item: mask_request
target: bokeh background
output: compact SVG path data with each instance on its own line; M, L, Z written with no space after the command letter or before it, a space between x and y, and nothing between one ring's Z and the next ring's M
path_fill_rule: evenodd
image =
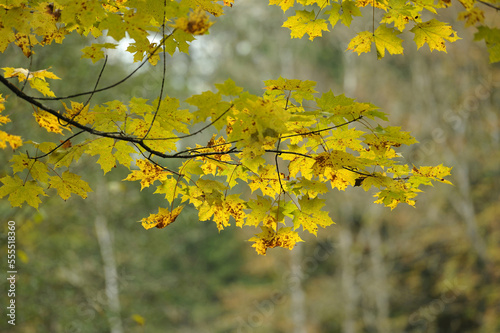
M350 29L339 27L312 42L306 38L290 40L289 30L280 26L286 18L278 6L268 7L266 1L239 0L212 28L210 35L198 37L187 54L167 58L167 95L181 99L209 89L229 77L252 93L262 94L263 80L282 77L317 81L316 91L329 91L375 104L390 116L390 124L411 132L420 143L400 150L409 164L453 166L452 186L440 184L419 195L416 208L400 206L393 211L373 203L372 193L354 187L344 192L334 190L324 196L336 225L318 232L318 237L303 235L306 241L293 250L271 249L265 257L257 255L248 241L255 231L231 227L219 233L212 222L198 222L195 210L185 208L178 220L167 228L144 230L138 221L166 204L148 188L140 192L139 184L120 181L127 176L127 169L117 168L104 177L95 159L85 158L72 168L94 188L86 201L74 196L65 202L55 196L45 198L38 211L30 207L12 208L4 197L0 202L2 268L6 266L6 236L8 220L16 221L18 280L16 284L17 326L8 326L2 303L1 332L202 332L343 332L500 333L500 65L490 65L484 44L473 41L474 28L465 29L453 10L440 11L442 21L451 22L462 39L447 46L448 53L429 52L426 45L417 51L410 34L403 34L405 54L377 60L375 53L359 55L344 50L357 31L371 30L371 15L355 20ZM51 82L57 95L92 89L102 64L81 60L81 50L89 41L74 35L64 45L36 50L32 65L35 70L49 67L64 80ZM126 101L132 96L154 99L159 94L161 73L148 65L135 78L96 98L94 102L116 99ZM39 141L54 139L28 117L32 107L10 96L7 107L13 121L4 127L9 133L34 137ZM111 53L102 84L119 80L138 66L119 51ZM0 56L0 67L29 67L29 63L18 50L10 49ZM0 174L8 172L12 151L6 150L0 154ZM490 27L500 23L500 15L491 9L487 17ZM0 288L5 295L8 281L2 277ZM4 87L0 87L0 94L10 94Z

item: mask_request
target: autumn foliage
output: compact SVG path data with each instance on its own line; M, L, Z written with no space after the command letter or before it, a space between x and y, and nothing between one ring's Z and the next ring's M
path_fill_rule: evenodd
M0 130L0 148L10 147L16 152L10 161L13 173L1 176L0 197L7 197L12 206L28 205L38 208L43 196L56 194L66 201L73 193L85 198L91 190L88 184L71 170L71 166L86 156L98 156L97 162L105 174L120 164L131 171L124 181L139 181L141 189L152 186L165 198L165 206L141 220L144 228L163 228L174 222L187 204L196 207L200 221L212 220L220 231L231 225L259 228L251 240L259 254L265 254L268 248L281 247L292 249L300 240L299 229L316 235L318 228L333 225L321 195L333 189L344 191L349 187L359 187L366 191L375 188L375 201L393 209L402 202L413 206L422 185L430 185L434 182L450 183L444 178L450 174L449 167L408 165L396 148L417 143L416 139L399 127L383 125L387 116L375 106L333 92L317 93L314 82L280 78L265 81L263 95L250 94L230 79L183 101L166 95L162 85L155 100L149 100L133 95L126 101L111 100L101 104L93 103L92 97L131 79L136 71L114 85L101 87L99 72L95 88L89 91L77 91L71 96L60 96L50 89L50 81L59 79L56 65L46 69L4 67L0 81L9 92L0 94L0 125L8 122L6 98L20 98L26 102L26 112L31 112L39 126L59 135L59 141L38 143ZM36 49L63 42L73 31L96 41L82 50L82 57L106 65L106 49L112 49L127 34L134 40L127 49L138 63L137 68L147 65L164 68L166 57L177 52L188 52L190 42L209 31L215 17L231 12L232 1L219 2L210 0L152 1L134 0L29 2L19 1L0 1L0 52L10 46L20 48L26 57L36 57ZM434 19L423 21L422 12L436 13L437 9L449 6L447 1L423 1L407 2L395 0L343 2L271 0L269 4L278 5L285 11L296 7L295 15L290 16L283 25L291 30L291 38L300 38L306 34L313 40L339 23L349 26L354 17L361 16L360 8L370 6L386 13L371 31L360 32L351 40L348 49L358 53L369 52L374 43L378 57L403 53L402 40L397 36L403 31L410 30L418 48L428 43L430 50L446 51L446 43L458 40L456 32L447 24ZM481 25L483 14L476 1L464 3L465 12L460 16L470 25L479 25L477 39L484 39L490 50L490 61L498 61L498 30ZM185 138L195 137L202 133L210 133L213 137L207 142L183 148L178 144ZM179 168L166 167L166 161L179 160ZM251 194L243 197L240 184L249 187ZM116 42L98 42L103 35L112 37ZM48 106L47 101L60 101L58 108ZM86 102L76 102L77 97L86 97Z

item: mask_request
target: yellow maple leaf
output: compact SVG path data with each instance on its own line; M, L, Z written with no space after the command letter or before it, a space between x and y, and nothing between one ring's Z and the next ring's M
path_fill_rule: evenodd
M352 186L355 185L356 179L358 175L355 173L351 171L344 169L338 169L340 170L335 170L330 172L327 176L331 183L332 187L332 188L336 188L339 190L345 191L345 190L348 186Z
M371 45L374 40L374 38L373 33L372 33L368 31L363 31L359 33L358 34L358 35L352 39L348 45L348 46L347 50L351 50L358 53L359 56L362 53L369 53L371 49Z
M159 166L154 164L147 160L137 160L136 163L140 170L135 170L130 173L124 180L130 181L141 180L141 190L146 187L148 187L157 180L162 181L167 179L169 173L163 169Z
M384 57L386 48L391 55L398 54L403 54L402 40L396 36L400 33L393 29L389 28L385 25L380 25L375 31L374 35L374 39L376 47L378 60Z
M322 31L329 31L327 22L323 19L317 19L314 11L300 10L296 11L296 15L292 16L287 19L282 26L291 29L291 38L302 38L304 34L308 34L311 41L316 37L322 37Z
M29 82L31 87L37 90L46 96L55 97L55 94L50 90L48 82L46 82L46 79L60 79L59 77L45 69L37 71L29 71L28 69L20 68L15 68L7 67L3 68L6 78L17 77L19 82L23 82L27 79Z
M174 209L170 212L167 208L159 208L158 214L150 214L150 216L141 220L142 226L147 230L156 227L161 229L174 222L178 216L181 212L184 206L179 206Z
M281 228L276 233L272 228L266 227L261 227L262 232L249 239L249 240L255 243L251 246L255 248L257 253L261 255L265 255L268 248L280 247L287 248L290 250L292 250L297 242L301 242L303 241L300 237L297 232L293 231L290 227Z
M430 51L436 50L446 52L445 40L452 42L462 38L458 37L456 32L447 23L441 22L435 19L422 23L419 23L409 31L415 34L414 40L418 48L422 47L426 42L429 46Z
M357 36L352 39L349 44L347 49L358 53L359 56L362 53L369 53L371 49L371 44L375 42L377 53L377 58L380 59L384 57L386 48L390 54L403 54L402 40L396 36L399 34L395 29L389 28L385 25L380 25L375 31L374 33L367 31L360 32Z
M6 147L6 143L8 143L11 147L14 150L23 145L22 140L20 136L17 136L9 134L3 131L0 131L0 148L5 149Z
M0 148L5 149L6 147L6 142L7 144L8 142L12 149L16 149L22 145L22 140L20 136L17 136L9 134L3 131L0 131ZM0 124L4 124L9 122L11 121L9 117L7 116L0 115ZM2 96L2 94L0 94L0 113L4 110L5 110L5 108L4 104L6 100Z
M44 128L49 132L58 133L58 134L62 134L62 130L65 129L70 130L70 128L65 126L62 126L59 121L57 117L51 114L50 113L40 109L39 109L32 115L34 115L37 122L40 126Z
M89 113L89 107L88 105L84 107L83 103L79 103L77 102L71 101L71 109L64 103L62 103L66 111L66 116L76 121L82 125L92 124L95 119L95 113Z
M283 11L284 12L290 8L293 7L295 0L269 0L269 4L272 5L279 5Z

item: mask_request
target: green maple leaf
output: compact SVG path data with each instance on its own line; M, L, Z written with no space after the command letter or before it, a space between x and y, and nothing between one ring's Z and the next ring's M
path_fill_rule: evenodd
M176 187L180 184L177 179L174 179L173 177L169 177L161 180L162 184L158 186L157 187L156 191L153 193L165 194L165 199L171 204L172 204L174 199L178 197L181 194L180 191L176 191Z
M82 58L86 58L91 59L93 63L94 63L105 57L105 55L103 51L102 52L102 48L109 49L115 49L117 45L118 44L110 43L105 43L101 44L95 43L90 46L86 47L81 50L84 54L80 57Z
M326 15L329 15L328 21L329 21L332 27L333 28L341 18L341 5L337 3L332 3L330 9L326 11L325 12Z
M14 177L6 176L0 179L3 184L0 188L0 198L4 197L5 195L9 194L9 201L13 207L21 207L24 202L37 209L41 201L39 197L41 195L46 196L45 192L44 192L42 187L35 181L29 181L25 182L16 175Z
M309 180L303 177L298 177L296 181L287 182L287 187L289 186L293 192L297 195L306 195L311 198L315 198L319 194L327 193L328 189L325 183L319 181L313 180Z
M247 204L249 209L251 210L251 214L249 214L246 221L246 225L253 226L257 226L262 223L263 220L268 216L272 206L272 202L271 199L267 198L257 195L257 199L249 200Z
M240 94L243 90L243 88L236 86L235 82L231 79L229 78L222 84L215 84L216 88L218 89L220 94L227 96L239 96Z
M117 162L125 166L130 169L130 165L133 160L133 158L129 155L135 153L137 153L136 152L135 148L126 142L124 141L120 141L115 143L114 148L116 150L114 154L113 155Z
M362 16L360 9L357 7L355 2L353 1L347 0L341 2L341 10L342 14L340 16L341 21L345 26L349 27L352 21L352 16Z
M380 173L374 173L368 177L365 178L362 182L362 188L366 191L367 191L372 187L380 188L389 186L393 182L392 178L386 176Z
M111 170L112 168L116 166L115 160L117 159L113 156L112 152L114 144L114 139L110 138L100 138L95 140L88 144L87 148L86 153L92 156L100 155L99 159L98 159L97 163L101 165L101 169L103 170L105 174Z
M291 38L301 38L307 33L311 42L316 37L322 37L322 31L329 31L328 26L326 20L322 19L316 19L316 15L314 11L300 10L296 11L296 15L292 16L287 19L282 26L291 29Z
M59 196L64 200L66 200L74 193L85 199L87 197L87 193L92 191L87 182L83 181L80 176L77 175L66 170L61 176L54 176L50 177L49 183L51 188L55 188Z
M435 19L422 23L419 23L409 31L415 33L414 40L418 48L422 47L426 43L428 44L431 51L436 50L446 52L446 48L445 41L453 42L461 38L458 37L457 34L447 23L441 22Z
M496 28L491 28L484 26L478 26L478 30L474 36L474 41L479 41L484 39L489 53L489 59L490 63L500 62L500 29Z
M189 42L194 41L194 36L180 29L176 29L173 33L172 37L165 40L165 49L170 55L174 55L176 48L181 52L188 54L189 52Z
M25 154L20 154L15 156L9 161L13 163L12 168L14 173L17 173L25 169L28 169L30 174L34 180L42 181L43 182L47 181L48 177L48 169L46 165L38 160L31 159Z
M198 110L194 112L196 122L201 122L205 120L210 117L214 120L223 112L229 108L230 104L227 102L222 101L221 94L219 93L214 93L210 91L206 91L198 95L194 95L185 100L186 102L198 108Z

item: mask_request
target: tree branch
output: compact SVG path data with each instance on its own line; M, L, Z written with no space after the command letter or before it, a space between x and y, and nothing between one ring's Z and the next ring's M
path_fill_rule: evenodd
M500 7L498 7L493 4L489 3L485 1L479 0L476 1L478 2L485 5L495 9L495 10L500 11Z
M82 96L89 95L99 92L105 91L115 87L121 84L126 81L130 78L143 66L148 62L151 57L155 55L156 51L162 47L167 39L171 37L177 29L174 29L171 33L163 38L159 44L148 56L142 63L127 76L121 80L115 83L105 87L99 89L95 89L91 91L70 95L62 97L30 97L34 100L61 100L73 98Z

